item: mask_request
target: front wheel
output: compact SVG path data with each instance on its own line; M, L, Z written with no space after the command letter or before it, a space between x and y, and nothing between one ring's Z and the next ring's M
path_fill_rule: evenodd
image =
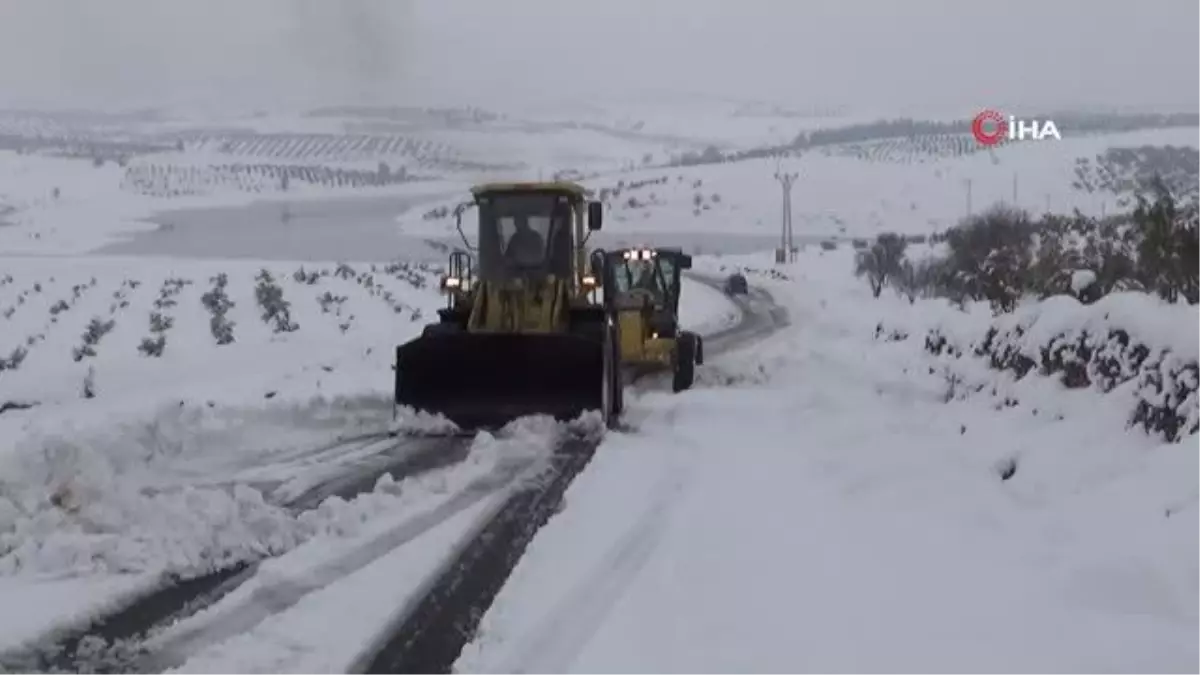
M623 411L623 379L620 361L618 334L615 325L610 321L606 326L603 343L604 357L604 362L602 386L602 416L608 429L616 429Z
M690 389L694 383L695 369L697 358L698 337L694 334L685 333L678 336L674 361L673 384L673 392L678 393Z

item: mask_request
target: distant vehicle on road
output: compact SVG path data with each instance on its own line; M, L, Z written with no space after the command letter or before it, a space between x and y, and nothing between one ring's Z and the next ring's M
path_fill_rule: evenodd
M724 292L728 295L744 295L748 294L748 283L746 277L740 273L734 273L727 278L724 284Z

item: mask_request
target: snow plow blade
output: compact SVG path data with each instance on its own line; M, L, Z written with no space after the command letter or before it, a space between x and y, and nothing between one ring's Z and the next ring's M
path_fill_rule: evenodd
M571 420L587 410L601 409L604 366L602 344L596 340L569 334L506 334L455 333L423 336L397 347L395 395L396 404L443 415L463 429L496 428L522 416L549 415L561 420Z

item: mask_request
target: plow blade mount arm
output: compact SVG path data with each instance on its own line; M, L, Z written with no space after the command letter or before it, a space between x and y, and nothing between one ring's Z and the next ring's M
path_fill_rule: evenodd
M397 348L395 399L397 404L427 412L441 414L465 429L499 427L519 417L538 414L549 415L561 420L573 419L585 411L601 409L604 372L603 342L571 334L496 334L462 332L419 337Z

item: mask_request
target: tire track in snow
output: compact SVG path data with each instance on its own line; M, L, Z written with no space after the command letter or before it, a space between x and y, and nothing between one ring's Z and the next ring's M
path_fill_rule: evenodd
M203 625L165 639L160 643L152 639L148 642L149 654L137 661L138 672L159 672L182 665L190 655L205 647L227 640L251 630L267 618L291 608L306 596L358 571L399 547L404 546L515 481L535 463L535 459L524 458L517 461L503 463L486 475L480 477L437 505L378 534L365 544L357 545L342 555L298 576L265 583L235 605L221 609Z
M83 625L56 630L42 641L0 655L0 672L92 672L101 673L134 672L147 654L145 643L147 637L214 604L254 577L260 561L244 561L192 578L168 577L163 585L135 598L123 606L90 619ZM327 497L336 496L348 499L372 489L379 477L388 472L399 478L412 476L456 463L467 456L473 437L458 436L435 438L402 438L376 442L391 450L389 459L325 485L316 486L286 505L297 512L316 506ZM342 445L356 450L365 447L360 438Z
M456 464L466 458L469 453L473 436L414 439L412 443L397 443L395 439L385 442L383 451L372 451L348 468L344 467L319 481L299 494L287 500L286 505L295 512L311 510L330 497L337 497L348 500L358 495L372 490L379 477L388 472L396 478L411 476Z
M600 438L569 437L557 445L547 474L527 488L515 491L456 555L452 556L436 575L428 591L409 611L405 611L393 625L387 627L350 672L383 673L421 672L446 673L466 643L474 634L480 620L538 530L560 508L565 490L595 454Z
M247 485L264 494L268 503L296 511L306 493L319 491L322 487L335 481L341 473L397 448L396 439L381 431L361 434L316 447L290 451L283 455L265 454L239 460L221 471L208 469L198 477L177 477L167 483L144 489L149 494L170 492L199 487L230 490L239 485Z
M412 672L449 673L465 645L474 638L480 622L537 532L561 506L566 489L592 459L602 439L568 439L556 452L549 477L538 486L514 493L457 556L447 563L425 597L384 632L382 638L351 668L351 672L380 673ZM788 324L787 311L776 304L769 293L756 287L748 300L733 300L743 313L741 322L705 337L706 352L717 354L740 348L770 335ZM655 539L653 529L633 533L629 545L619 547L616 554L632 578L651 550L644 543ZM709 275L693 274L695 280L719 288L719 280ZM665 522L665 515L655 517Z
M675 460L657 481L652 491L654 497L629 528L553 608L521 642L508 660L490 669L496 672L517 673L565 672L610 611L621 598L625 590L649 560L669 524L673 509L686 486L689 465Z

